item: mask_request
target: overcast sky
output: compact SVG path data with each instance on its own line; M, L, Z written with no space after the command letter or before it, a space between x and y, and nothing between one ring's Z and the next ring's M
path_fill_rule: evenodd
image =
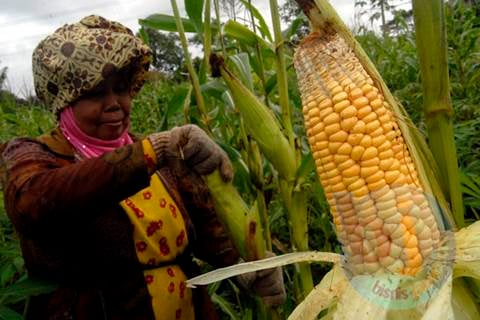
M138 18L144 18L153 13L159 13L172 14L170 0L36 0L0 0L1 9L0 14L0 67L8 67L6 88L20 96L24 96L33 92L33 83L31 69L31 54L38 42L57 28L66 23L76 22L86 15L93 14L99 14L109 19L118 21L135 31L139 29ZM354 9L352 0L330 0L346 23L350 24L353 20ZM268 4L269 0L253 0L252 3L261 11L268 23L270 23L270 16ZM177 0L180 10L184 12L184 1ZM278 0L280 7L286 0Z

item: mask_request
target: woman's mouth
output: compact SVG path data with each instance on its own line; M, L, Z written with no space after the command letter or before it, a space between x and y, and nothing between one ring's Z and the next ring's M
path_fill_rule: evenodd
M104 125L109 126L115 127L122 126L123 126L123 120L118 120L120 121L112 121L103 123Z

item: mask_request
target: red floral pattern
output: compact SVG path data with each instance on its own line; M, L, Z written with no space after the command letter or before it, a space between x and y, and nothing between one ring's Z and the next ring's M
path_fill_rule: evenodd
M135 214L138 218L142 218L144 217L144 213L133 203L131 199L127 198L125 201L126 205L132 209Z
M186 288L186 285L184 281L182 281L179 286L180 298L183 299L184 297L185 292Z
M147 200L151 199L152 195L151 192L147 191L145 192L143 192L143 197L146 201Z
M154 234L155 234L157 230L160 230L163 226L163 221L161 220L157 220L159 221L153 221L148 225L147 230L147 236L150 237Z
M163 197L160 201L160 206L161 208L165 208L167 202L166 201Z
M167 242L167 238L166 237L162 237L159 242L160 250L161 254L164 255L168 255L170 253L170 249Z
M147 247L147 243L144 242L144 241L140 241L136 243L136 247L137 251L142 252L144 252L145 251Z
M177 217L176 208L173 204L169 204L169 208L171 212L173 217L175 218Z
M177 247L181 247L184 241L185 237L185 232L183 229L177 237L176 240L176 245Z
M182 253L188 243L188 237L184 219L174 201L161 184L161 181L157 175L151 175L151 186L131 196L121 203L133 224L135 244L139 260L145 267L144 276L145 282L152 300L152 305L155 315L161 315L171 319L176 318L180 319L193 317L193 307L191 299L191 292L186 285L186 277L179 266L175 264L175 257ZM165 310L168 310L168 315L165 315ZM137 217L142 216L145 212L143 219ZM165 300L165 295L170 296Z
M144 154L144 156L147 166L152 169L157 167L156 166L154 159L149 155L147 154Z
M170 282L170 284L168 286L168 291L170 294L174 292L175 290L175 286L174 282Z
M154 279L153 275L146 275L145 277L145 281L148 286L150 284L153 283Z

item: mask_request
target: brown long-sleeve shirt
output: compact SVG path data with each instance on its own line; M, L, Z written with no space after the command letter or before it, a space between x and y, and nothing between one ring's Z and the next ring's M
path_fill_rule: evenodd
M78 161L71 146L63 136L60 130L56 130L37 139L20 138L12 140L4 146L0 163L2 167L6 210L19 235L26 266L30 276L56 281L60 287L51 294L32 298L29 317L33 319L137 319L153 319L148 292L143 277L143 268L137 259L133 243L132 226L127 216L118 203L126 197L136 193L147 186L153 173L145 161L141 140L97 158ZM160 169L160 177L186 218L190 241L190 251L197 257L217 266L225 266L237 261L238 255L215 214L210 196L201 178L184 166L182 162L176 161ZM196 317L202 319L215 318L212 307L205 295L193 293L197 311L208 312ZM190 257L185 254L179 262L188 274L194 272Z

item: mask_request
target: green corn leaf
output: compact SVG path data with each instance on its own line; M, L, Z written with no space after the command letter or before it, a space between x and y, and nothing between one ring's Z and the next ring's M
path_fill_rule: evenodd
M202 17L203 10L204 4L204 0L185 0L184 2L186 11L194 26L197 32L197 33L201 33L203 28Z
M266 90L267 95L271 93L273 91L277 84L277 77L275 73L274 75L270 76L267 80L265 87L265 92Z
M224 31L226 36L230 37L239 41L242 45L246 45L251 47L255 47L258 43L262 48L267 48L273 51L271 45L244 25L230 19L224 26Z
M139 35L140 37L146 44L150 44L150 39L148 34L143 26L139 29Z
M0 320L22 320L23 318L23 316L15 311L5 306L1 305L0 306Z
M295 35L298 29L305 20L305 17L303 17L305 16L299 17L293 20L288 28L281 32L284 39L288 40L293 36Z
M462 172L460 172L460 180L462 184L462 192L465 194L475 197L480 197L480 184L476 183L474 179Z
M175 19L173 16L162 14L154 14L149 16L144 19L139 19L139 24L142 26L147 27L158 30L174 32L177 32L177 29ZM195 24L189 19L182 18L182 22L185 30L185 32L196 32Z
M12 285L8 287L0 289L0 295L1 299L4 304L11 304L16 303L23 300L29 296L42 294L51 292L58 287L58 285L48 281L40 280L31 278L27 278L27 279L19 281Z
M258 24L259 29L263 36L267 38L270 42L273 42L273 40L267 24L266 24L265 20L258 9L247 1L243 0L240 0L245 7L249 10L250 10L252 14L257 20L259 25Z
M171 100L167 103L167 110L164 114L162 118L160 128L158 128L160 132L166 130L169 128L168 119L171 119L173 115L177 114L181 110L183 109L185 105L190 103L192 88L191 86L187 87L188 88L183 87L178 89L175 93Z
M207 96L212 97L220 101L223 101L223 97L224 93L228 90L224 83L220 81L217 79L213 79L201 85L201 91Z
M230 92L226 91L222 96L222 99L227 106L231 109L234 110L235 108L235 103L234 103L232 95L231 96Z
M0 269L0 286L5 286L5 285L9 280L10 282L17 272L17 270L16 268L13 264L9 263L5 263L7 264L3 264Z
M306 178L309 174L315 170L315 161L313 157L312 153L307 153L309 154L304 155L300 164L299 168L297 169L296 176L297 185L302 183Z
M213 294L212 296L211 294L212 301L225 313L233 320L239 320L241 319L237 316L237 312L238 313L228 301L219 295L217 294Z

